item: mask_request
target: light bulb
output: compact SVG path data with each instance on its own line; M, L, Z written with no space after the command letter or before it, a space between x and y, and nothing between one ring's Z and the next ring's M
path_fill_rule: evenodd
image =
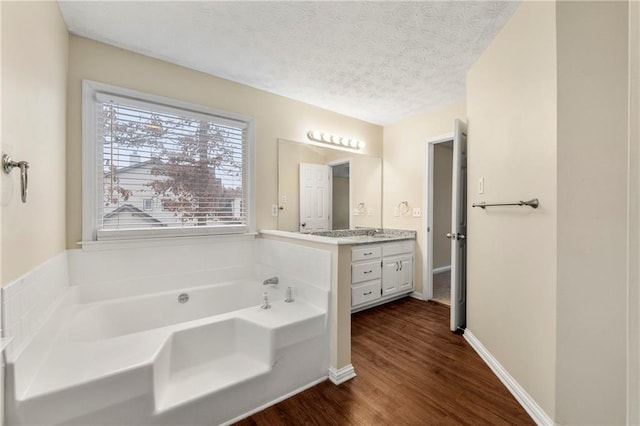
M351 139L350 142L350 146L354 148L357 147L358 143L358 141L354 139Z
M322 141L327 142L331 142L331 135L328 133L323 133L322 136Z
M340 142L340 138L338 136L334 135L332 135L331 138L331 142L335 144L339 144Z
M317 131L313 131L311 137L312 135L312 139L317 140L321 140L322 136L321 132L316 130Z
M349 146L349 139L345 137L341 137L340 139L340 143L344 146Z
M358 141L357 146L357 148L361 149L364 148L365 144L366 143L362 141Z

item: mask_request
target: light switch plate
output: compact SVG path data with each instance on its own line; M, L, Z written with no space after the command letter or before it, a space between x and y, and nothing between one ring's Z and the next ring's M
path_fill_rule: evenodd
M277 217L278 215L278 205L273 204L272 207L271 213L273 217Z
M414 207L413 210L413 217L421 217L421 209L418 207Z
M478 181L478 193L480 194L484 194L484 178L482 177L480 177Z

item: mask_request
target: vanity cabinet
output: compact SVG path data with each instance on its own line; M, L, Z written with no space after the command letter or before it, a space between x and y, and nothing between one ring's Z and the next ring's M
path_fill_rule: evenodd
M383 267L382 280L383 284L382 291L382 296L390 295L399 291L410 290L413 288L412 276L413 261L412 263L412 256L408 255L403 256L398 256L387 258L383 261Z
M396 298L413 290L413 271L414 241L410 240L358 246L352 246L351 283L352 297L351 302L352 310L373 306Z

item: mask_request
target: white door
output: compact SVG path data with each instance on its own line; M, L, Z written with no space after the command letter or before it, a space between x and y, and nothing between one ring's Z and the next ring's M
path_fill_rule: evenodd
M330 195L331 167L324 165L316 164L300 163L299 168L300 198L300 232L306 232L324 230L330 230Z
M459 120L455 120L453 151L452 192L452 228L451 233L446 235L451 239L451 296L450 327L451 331L463 330L466 326L466 236L467 232L466 219L466 178L467 156L467 139L466 124Z

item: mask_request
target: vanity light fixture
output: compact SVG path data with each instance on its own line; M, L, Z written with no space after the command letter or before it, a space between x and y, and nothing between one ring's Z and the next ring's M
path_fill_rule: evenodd
M308 131L307 135L310 140L323 143L346 147L354 149L360 149L364 148L365 144L363 141L357 140L335 135L328 133L315 130L316 131Z

